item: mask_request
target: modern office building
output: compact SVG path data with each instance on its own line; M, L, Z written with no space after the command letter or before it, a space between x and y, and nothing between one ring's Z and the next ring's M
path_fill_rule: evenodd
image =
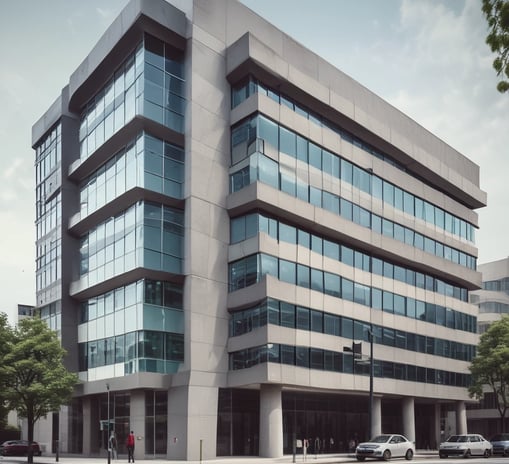
M478 270L482 275L482 289L470 293L470 302L479 306L478 325L478 333L484 333L491 324L509 313L509 257L479 265ZM500 413L496 407L494 395L491 391L487 390L479 403L468 405L467 412L467 422L470 429L474 429L488 437L500 432L509 430L509 418L506 417L506 427L501 431Z
M32 142L36 153L37 187L37 310L61 336L69 368L78 372L81 380L72 403L48 420L47 443L59 439L61 452L103 453L109 420L122 446L128 430L136 431L136 456L196 460L228 455L280 456L292 452L295 439L310 439L312 453L345 451L349 439L366 439L370 432L398 431L417 441L417 447L436 446L445 425L465 432L468 370L477 342L477 307L468 302L468 291L480 288L474 232L478 225L476 209L486 204L486 196L479 186L479 167L367 89L235 0L132 0L69 79L57 100L33 127Z

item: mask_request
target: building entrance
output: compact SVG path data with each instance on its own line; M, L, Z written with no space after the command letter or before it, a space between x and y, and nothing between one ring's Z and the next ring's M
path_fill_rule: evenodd
M368 398L360 397L292 392L283 392L282 400L283 408L283 452L290 455L293 451L293 438L300 440L299 444L304 444L305 438L309 445L307 452L313 454L348 452L350 442L358 442L367 439L367 426L368 416L367 412ZM302 448L298 448L297 452L302 454Z

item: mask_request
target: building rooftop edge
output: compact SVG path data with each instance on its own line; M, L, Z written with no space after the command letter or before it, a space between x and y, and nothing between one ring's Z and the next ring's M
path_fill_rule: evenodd
M313 52L300 46L301 53L311 54L317 65L317 70L314 76L298 68L300 61L309 61L305 55L298 60L279 54L268 41L261 39L252 31L248 31L227 47L227 74L232 82L239 78L239 70L249 68L248 62L252 62L274 77L303 90L316 100L343 115L350 121L408 157L428 170L429 174L444 180L448 185L447 190L459 188L468 195L462 200L472 208L480 208L487 204L487 194L479 188L479 166L399 110ZM321 67L328 68L320 76ZM293 42L292 37L284 36Z

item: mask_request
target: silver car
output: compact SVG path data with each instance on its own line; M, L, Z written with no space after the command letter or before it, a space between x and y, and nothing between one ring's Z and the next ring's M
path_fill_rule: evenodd
M500 433L493 436L490 440L493 447L492 454L495 455L509 456L509 433Z
M481 435L477 434L460 434L458 435L452 435L444 442L440 444L439 453L440 458L446 458L450 456L461 456L465 458L472 456L480 456L489 457L492 453L492 444Z
M412 459L415 453L415 445L402 435L398 434L383 434L374 437L374 438L367 442L361 443L356 447L356 457L358 461L363 461L367 458L371 458L387 460L393 457L403 457L408 460Z

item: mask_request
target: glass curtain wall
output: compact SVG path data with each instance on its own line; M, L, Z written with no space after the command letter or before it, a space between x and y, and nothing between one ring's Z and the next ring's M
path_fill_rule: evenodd
M183 53L170 45L146 33L143 42L139 44L135 52L129 56L101 90L91 99L82 112L79 136L81 162L89 157L106 141L137 115L149 118L179 133L184 133L184 113L185 109Z

